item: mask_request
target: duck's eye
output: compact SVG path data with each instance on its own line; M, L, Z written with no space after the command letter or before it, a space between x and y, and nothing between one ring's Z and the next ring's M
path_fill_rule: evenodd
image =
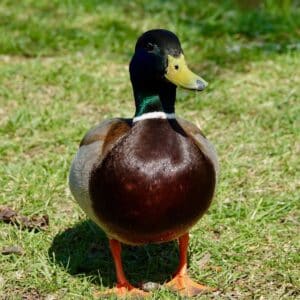
M148 43L147 45L146 43L145 49L148 51L152 51L154 49L154 45L152 43Z
M178 67L180 66L176 65L173 67L177 70L180 68Z

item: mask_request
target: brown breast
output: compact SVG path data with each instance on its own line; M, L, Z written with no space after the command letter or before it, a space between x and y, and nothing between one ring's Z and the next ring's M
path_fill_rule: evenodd
M181 233L188 230L203 214L209 206L213 195L215 184L215 172L210 162L204 156L192 140L185 133L175 120L144 120L135 124L127 135L110 151L101 164L94 168L90 182L90 194L95 212L100 220L109 226L111 232L115 232L117 236L121 236L123 240L134 243L158 242L175 238Z

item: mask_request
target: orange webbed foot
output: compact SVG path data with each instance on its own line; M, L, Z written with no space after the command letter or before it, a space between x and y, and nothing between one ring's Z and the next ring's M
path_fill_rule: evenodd
M215 291L216 289L211 288L197 283L191 279L187 274L187 252L189 240L189 235L187 233L179 237L179 248L180 258L179 265L172 280L166 283L165 286L169 289L173 291L177 291L180 295L186 297L191 297L203 293Z
M102 299L108 298L137 299L143 299L150 294L131 285L127 280L123 270L122 262L121 257L121 245L119 241L112 239L109 240L111 252L114 260L116 270L117 280L117 284L114 288L107 290L103 292L98 292L94 294L95 298Z
M177 275L170 281L165 284L166 287L171 290L174 291L178 292L181 296L191 297L201 294L199 293L211 292L216 290L214 289L198 283L189 278L190 277L186 274L182 275Z
M94 295L95 298L102 299L109 298L113 296L116 296L117 298L128 299L142 299L150 295L149 294L149 293L135 287L128 283L123 283L125 284L117 284L115 287L103 292L96 292Z

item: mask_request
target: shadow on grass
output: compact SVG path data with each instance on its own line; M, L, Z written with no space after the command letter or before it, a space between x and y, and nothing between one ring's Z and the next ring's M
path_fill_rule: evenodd
M56 235L48 252L51 261L66 269L71 275L85 275L90 276L93 283L100 284L106 287L112 287L116 281L113 261L110 252L107 239L104 232L100 229L91 221L84 221ZM158 282L162 283L171 277L178 263L178 250L176 242L163 243L165 244L149 245L136 247L123 245L122 255L125 272L130 282L136 285L145 282Z

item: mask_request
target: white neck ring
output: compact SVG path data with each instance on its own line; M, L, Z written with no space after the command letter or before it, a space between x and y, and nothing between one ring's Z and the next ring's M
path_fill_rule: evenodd
M137 122L138 121L149 119L175 119L176 117L175 113L167 113L159 111L157 112L153 112L145 113L139 116L133 118L133 123Z

